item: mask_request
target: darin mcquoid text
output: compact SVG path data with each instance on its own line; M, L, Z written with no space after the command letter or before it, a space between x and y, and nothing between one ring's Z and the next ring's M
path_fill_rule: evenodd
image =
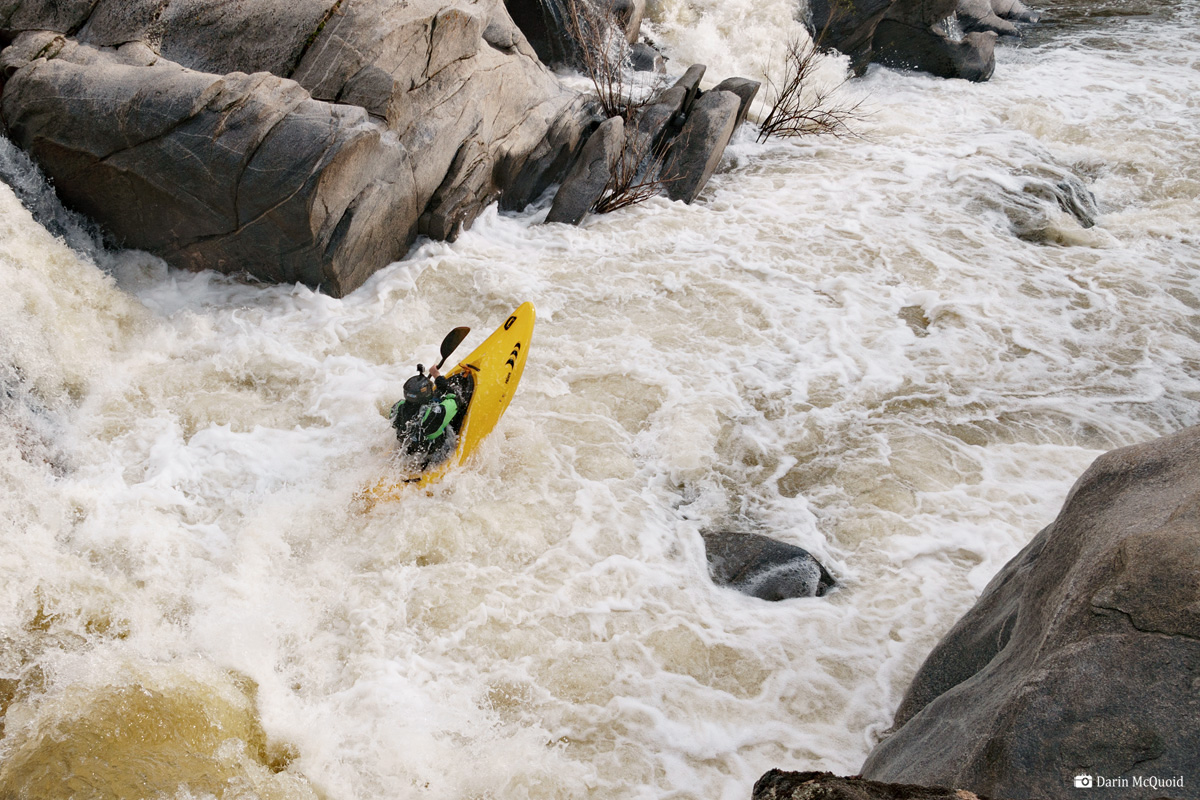
M1099 775L1082 774L1074 776L1074 784L1076 788L1148 788L1156 790L1166 788L1183 788L1184 784L1183 776L1164 778L1156 776L1124 776L1112 778Z

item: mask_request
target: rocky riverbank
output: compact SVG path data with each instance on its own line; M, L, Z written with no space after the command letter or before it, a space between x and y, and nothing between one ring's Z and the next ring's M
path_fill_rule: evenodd
M1077 797L1116 798L1196 798L1200 764L1200 705L1195 690L1200 677L1200 547L1200 426L1150 442L1113 451L1097 459L1072 488L1059 515L995 576L975 605L928 655L897 710L893 728L868 756L861 777L893 788L865 790L850 784L820 794L811 775L760 782L755 799L817 797L941 797L906 791L914 787L953 787L1001 799Z
M114 245L151 251L176 267L246 274L270 283L300 282L337 296L351 292L378 269L404 256L419 235L450 241L493 202L506 209L521 209L558 183L568 183L547 219L577 224L620 179L640 181L649 161L663 172L649 183L686 202L696 200L759 89L756 82L730 76L702 93L700 64L637 114L625 113L621 132L602 102L567 87L543 61L577 62L581 35L567 23L582 8L569 1L453 3L442 0L303 0L299 3L201 0L167 4L151 0L104 0L72 4L32 0L0 7L1 119L7 136L36 160L67 205L99 223ZM823 43L862 58L976 80L989 76L995 59L971 36L953 43L941 27L955 0L932 4L910 0L874 0L829 8L815 0L812 15ZM619 39L628 49L616 69L662 70L662 57L638 37L645 6L631 0L600 9L621 28ZM918 41L925 49L904 54L884 41ZM587 150L582 146L598 128L601 135Z

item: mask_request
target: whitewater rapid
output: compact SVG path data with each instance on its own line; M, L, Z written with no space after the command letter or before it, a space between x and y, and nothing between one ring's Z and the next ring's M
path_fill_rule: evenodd
M926 653L1010 557L1055 515L1073 481L1099 453L1200 423L1200 42L1200 12L1183 1L1147 3L1141 14L1090 16L1078 1L1045 7L1046 19L1022 44L1001 42L995 78L980 85L874 68L840 90L864 105L856 139L757 142L744 126L719 173L692 206L658 199L572 227L541 224L547 201L512 216L491 209L453 244L423 242L347 298L173 270L142 252L91 250L72 220L53 237L0 185L0 314L0 701L6 702L0 785L57 786L63 763L86 764L132 794L156 768L178 776L173 796L304 798L746 798L755 779L770 767L856 773ZM431 489L364 511L353 496L388 471L394 447L386 413L417 362L430 363L451 327L471 325L463 355L527 299L539 313L525 375L508 413L472 462ZM651 4L648 28L678 71L701 60L710 79L763 75L764 57L800 30L787 3L666 1ZM810 550L842 583L828 597L765 603L710 584L700 530L757 531ZM1055 199L1081 187L1097 224L1087 228ZM836 83L845 63L831 57L820 75Z

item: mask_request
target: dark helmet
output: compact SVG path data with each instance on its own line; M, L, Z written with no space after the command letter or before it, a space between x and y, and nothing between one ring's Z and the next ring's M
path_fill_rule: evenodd
M406 402L419 404L427 402L434 397L434 383L423 373L409 377L403 388L404 398Z

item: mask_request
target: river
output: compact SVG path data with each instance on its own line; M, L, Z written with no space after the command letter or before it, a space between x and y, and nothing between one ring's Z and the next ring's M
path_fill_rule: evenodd
M179 798L580 798L743 800L768 768L856 773L926 654L1008 559L1055 516L1074 480L1099 453L1200 423L1200 7L1188 0L1052 0L1023 40L1000 42L994 79L978 85L873 67L838 91L863 109L852 138L756 141L750 125L740 130L721 169L694 205L657 199L571 227L542 224L548 201L514 215L491 210L453 244L423 242L347 298L170 269L146 253L95 250L69 217L50 234L0 185L0 643L0 795L20 787L66 798L64 763L77 796L147 796L147 785ZM431 488L364 511L354 494L388 473L394 442L385 414L417 362L431 363L451 327L471 326L463 355L525 300L539 313L524 378L506 416L472 461ZM657 0L645 26L675 71L705 62L709 79L763 75L768 57L799 31L791 4L774 0ZM766 603L710 583L700 531L754 530L810 550L840 581L827 597ZM8 152L10 181L40 192L36 177ZM1096 224L1087 228L1056 199L1074 196ZM830 57L819 77L834 86L846 63Z

